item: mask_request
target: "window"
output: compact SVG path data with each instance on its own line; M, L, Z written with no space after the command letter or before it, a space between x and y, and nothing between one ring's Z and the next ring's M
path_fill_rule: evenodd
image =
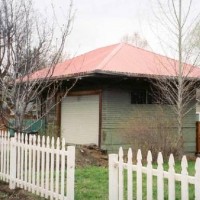
M146 90L142 90L136 89L135 90L131 92L131 104L146 104Z
M151 104L155 103L155 98L153 98L153 96L152 92L148 91L150 90L142 89L134 89L131 93L131 104Z

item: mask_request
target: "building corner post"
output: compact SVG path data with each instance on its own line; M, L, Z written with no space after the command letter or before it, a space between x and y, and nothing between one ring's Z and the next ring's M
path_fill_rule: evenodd
M200 157L200 121L197 120L196 123L196 156L199 157Z

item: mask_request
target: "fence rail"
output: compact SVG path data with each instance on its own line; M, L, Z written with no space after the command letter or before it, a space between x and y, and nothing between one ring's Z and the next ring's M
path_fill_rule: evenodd
M0 162L1 160L0 169L0 179L4 181L9 182L10 189L14 189L17 187L19 187L46 198L55 199L61 199L74 200L74 178L75 156L75 147L71 146L67 147L67 151L65 145L65 140L60 141L58 137L56 141L53 137L51 138L43 136L35 136L24 134L15 134L15 137L10 138L8 133L5 134L1 132L0 135Z
M188 163L186 157L187 156L183 156L181 163L181 174L176 173L174 168L175 164L174 158L172 154L170 155L168 165L168 171L165 171L163 167L163 158L161 153L158 154L157 163L157 169L153 168L152 161L152 155L150 151L148 152L147 159L147 165L145 166L142 165L142 155L140 150L138 150L137 155L137 163L135 164L132 163L132 151L133 150L129 149L128 154L128 160L126 164L124 161L124 156L122 148L119 149L119 154L109 154L109 200L122 200L126 195L128 200L136 199L140 200L144 199L143 189L146 193L146 199L149 200L156 199L153 195L153 190L156 185L157 200L162 200L166 198L165 194L167 190L167 196L169 200L176 200L176 185L178 181L181 186L180 199L185 200L189 200L189 185L194 185L194 199L199 200L200 198L200 158L196 158L195 169L195 176L188 176ZM124 191L124 169L128 170L127 171L127 186L126 184L127 191ZM144 189L144 179L146 184ZM155 183L154 177L156 177L156 184ZM133 188L136 188L134 192ZM145 179L142 177L145 176ZM135 184L135 187L132 185ZM135 196L135 198L132 197Z

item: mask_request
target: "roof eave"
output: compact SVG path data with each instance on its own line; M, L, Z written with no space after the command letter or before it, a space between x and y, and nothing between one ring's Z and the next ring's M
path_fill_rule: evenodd
M130 77L147 78L154 79L163 78L174 79L175 77L176 76L164 75L146 74L133 73L121 72L108 71L102 70L92 70L94 71L78 73L66 75L48 78L50 79L47 80L52 81L60 81L68 79L79 79L87 77L93 77L98 75L103 76L101 75L116 76L122 76L132 78ZM200 78L196 77L188 77L188 79L199 79L200 81Z

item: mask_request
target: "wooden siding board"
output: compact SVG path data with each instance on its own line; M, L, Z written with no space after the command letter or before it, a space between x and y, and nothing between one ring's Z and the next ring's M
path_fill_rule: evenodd
M105 89L102 94L102 139L102 147L107 149L111 149L113 145L119 146L121 144L127 145L127 142L122 141L125 136L126 138L126 132L130 130L127 129L131 129L132 123L142 117L144 121L152 120L159 111L163 109L165 114L169 120L176 121L175 116L169 105L159 105L153 104L141 105L131 104L131 100L130 96L131 90L111 88L109 89ZM184 120L184 130L183 132L185 144L184 145L184 150L187 152L195 152L195 123L196 119L195 112L194 108L186 117ZM174 132L176 132L175 124L171 126L174 127Z
M129 80L117 77L117 79L100 79L96 78L92 79L84 79L78 82L72 90L74 92L94 90L102 90L102 111L101 116L102 122L100 129L101 144L101 148L105 149L112 149L111 145L112 146L116 146L116 150L122 142L122 135L127 131L128 127L131 127L131 122L139 119L138 115L141 114L145 116L145 120L152 120L152 115L158 110L160 106L156 105L137 105L131 104L131 90L134 88L138 88L149 87L148 81L140 80L139 79ZM187 116L184 122L184 130L185 148L188 144L190 149L194 149L195 145L195 123L196 121L195 110L192 110ZM169 108L170 106L165 105L161 107L164 109L166 114L168 118L176 120L173 114ZM52 119L56 115L54 110L51 113ZM113 143L116 142L116 144Z

